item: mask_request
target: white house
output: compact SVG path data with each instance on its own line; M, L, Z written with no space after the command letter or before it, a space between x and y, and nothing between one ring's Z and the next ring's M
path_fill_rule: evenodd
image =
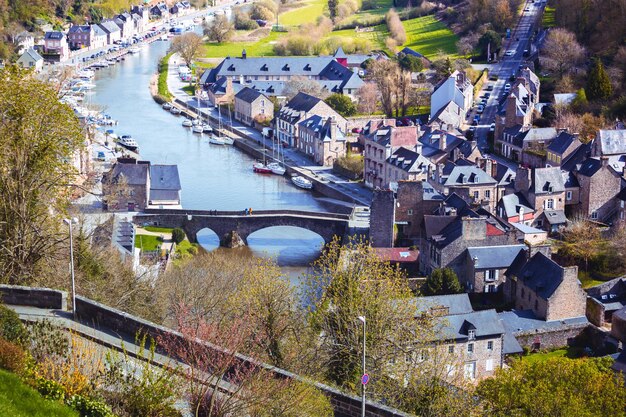
M105 47L107 44L108 35L106 31L104 31L98 24L92 25L93 31L91 45L91 49L97 49Z
M42 69L44 61L40 54L32 48L29 48L23 53L17 61L18 65L24 68L34 68L35 71L38 72Z
M433 119L441 109L447 106L450 101L453 101L460 109L464 116L471 108L473 101L473 85L467 78L466 74L462 71L454 71L448 78L443 80L435 89L431 96L431 107L430 118Z
M15 36L14 41L18 46L18 54L22 54L29 49L34 48L35 43L35 39L33 35L27 31L24 31Z

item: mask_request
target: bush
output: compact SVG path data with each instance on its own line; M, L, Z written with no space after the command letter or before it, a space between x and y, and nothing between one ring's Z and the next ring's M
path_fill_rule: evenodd
M362 11L371 10L378 8L378 5L377 0L363 0L362 2L361 9Z
M357 109L356 105L349 97L342 94L334 93L324 100L327 104L341 115L345 117L353 116L357 113Z
M172 240L177 244L179 244L185 239L186 235L184 231L180 228L174 228L172 232Z
M5 306L0 305L0 336L6 340L21 345L27 340L27 332L17 313Z
M386 16L386 22L390 33L390 37L395 41L397 45L401 45L405 43L407 39L407 36L403 25L398 14L394 9L390 9Z
M115 417L109 406L99 401L89 399L84 397L80 395L73 395L66 401L67 405L71 407L80 413L81 417Z
M250 14L250 18L254 20L264 20L270 22L274 20L274 12L264 3L255 3L252 7L251 13Z
M240 30L256 30L259 26L257 22L253 20L251 20L247 14L241 11L236 11L234 17L234 25L235 29Z
M15 373L18 373L25 368L26 355L23 349L19 346L0 337L0 367Z
M35 386L38 392L45 398L49 400L53 400L57 401L65 399L65 391L64 387L60 384L58 382L41 377L37 377L35 382Z

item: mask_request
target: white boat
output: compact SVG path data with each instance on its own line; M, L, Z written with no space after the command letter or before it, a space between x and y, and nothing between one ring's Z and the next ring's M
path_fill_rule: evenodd
M213 131L213 130L210 125L206 124L203 124L203 133L212 133Z
M196 125L192 127L193 134L194 133L202 134L204 129L202 125Z
M225 145L233 145L235 140L229 137L221 137L221 138Z
M129 135L122 135L118 143L122 146L128 149L133 152L138 152L139 147L136 141Z
M295 176L291 178L292 183L298 187L300 188L307 189L311 189L313 188L313 184L307 179L303 177L299 176Z
M197 126L202 124L202 121L201 120L196 118L192 120L192 124L193 126Z
M268 174L272 172L270 168L262 162L257 162L253 164L253 171L256 173L264 174Z
M280 163L276 162L272 162L267 165L267 167L271 170L273 174L280 175L284 175L286 171L286 170Z
M182 126L185 127L191 127L193 126L192 121L188 119L184 119L182 123Z
M172 108L172 104L168 102L166 102L162 104L162 108L167 111L170 111Z
M223 138L213 135L212 134L209 138L209 143L219 145L224 145L226 144Z
M179 115L181 114L181 110L176 107L172 107L170 111L171 113L175 115Z
M168 41L169 39L167 35L168 34L165 34L159 37L160 42L161 41Z
M134 47L130 47L128 50L129 53L134 54L140 52L141 48L137 47L138 46L133 46Z

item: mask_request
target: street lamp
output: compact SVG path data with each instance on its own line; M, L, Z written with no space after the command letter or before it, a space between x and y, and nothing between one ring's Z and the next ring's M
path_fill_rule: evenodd
M67 218L62 221L67 224L69 228L70 246L70 260L71 282L72 308L74 319L76 319L76 305L75 298L76 294L75 289L75 278L73 256L73 240L72 225L78 223L78 218Z
M358 320L362 322L363 326L363 336L362 343L363 341L362 350L362 373L363 373L361 381L362 387L362 401L361 416L365 417L365 387L369 379L368 375L366 373L365 365L366 351L366 320L365 316L358 316Z

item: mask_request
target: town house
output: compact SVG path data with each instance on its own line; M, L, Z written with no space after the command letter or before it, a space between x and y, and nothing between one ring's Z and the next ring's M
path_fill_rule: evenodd
M99 25L102 30L107 34L107 44L111 45L121 40L122 37L120 27L112 20L103 20Z
M32 68L35 72L39 72L43 67L44 60L38 52L31 48L25 51L17 60L17 64L23 68Z
M443 172L438 165L435 174L434 186L441 192L446 195L454 193L461 197L470 205L478 205L484 207L490 212L494 212L497 201L497 181L476 165L458 165L453 167L451 172L445 178L441 175Z
M452 100L460 110L452 109L453 113L461 112L463 118L471 108L473 101L473 86L463 71L454 71L450 76L439 83L435 88L431 96L431 101L430 120L436 119L440 110L446 107Z
M127 12L115 16L114 21L121 30L121 39L130 39L135 33L135 26L131 14Z
M576 134L571 134L566 131L561 131L553 141L546 147L546 158L545 165L546 167L559 166L564 162L580 148L582 144Z
M47 58L53 61L65 61L69 56L69 48L66 35L64 33L56 31L46 32L44 36L44 49L43 51Z
M262 123L265 121L271 121L274 116L274 104L268 97L256 90L246 87L245 87L236 94L234 98L234 113L235 119L249 126L253 126L255 121Z
M617 213L619 206L617 195L621 192L623 178L609 167L609 156L604 156L599 159L595 158L589 158L579 165L574 172L579 186L579 203L571 207L572 213L594 220L605 222L609 222ZM566 195L566 198L571 195Z
M83 48L87 48L91 47L91 42L93 35L93 29L91 25L72 25L69 29L67 34L67 38L70 50L75 50Z
M148 198L150 187L149 163L122 163L118 162L112 167L110 171L104 173L102 180L104 206L107 211L140 211L146 208L148 202Z
M347 140L343 132L338 128L337 121L331 116L326 118L315 114L299 123L298 136L298 150L306 155L311 157L316 164L324 166L332 166L335 160L342 157L346 154L346 146Z
M393 189L397 189L399 181L425 181L428 177L428 172L435 166L429 160L419 153L421 146L418 142L414 150L401 147L395 150L390 157L386 160L385 176L388 182L388 186Z
M474 292L491 294L495 293L504 294L505 272L511 265L519 253L526 250L526 245L522 244L516 244L514 245L503 245L491 246L469 247L466 253L466 268L465 273L460 278L461 283L467 288L472 288Z
M181 187L177 165L150 165L149 172L150 184L148 202L148 208L163 208L165 205L168 208L182 208L180 195Z

